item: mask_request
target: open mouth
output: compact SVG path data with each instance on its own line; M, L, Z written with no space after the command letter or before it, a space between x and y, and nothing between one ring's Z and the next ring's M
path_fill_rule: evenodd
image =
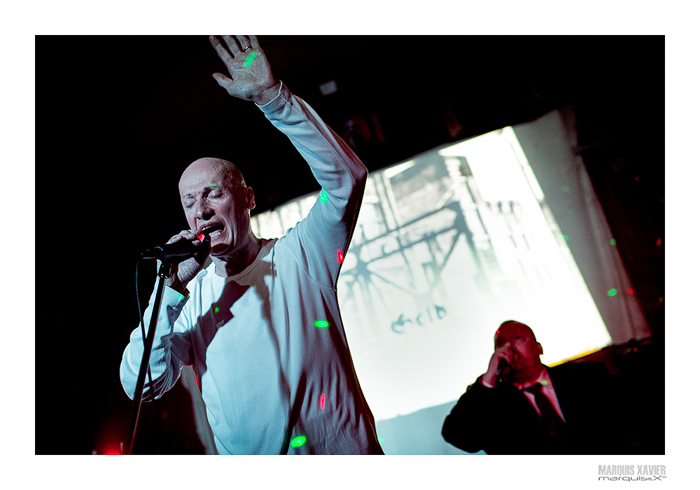
M202 229L202 233L211 237L212 238L219 236L224 228L224 225L220 224L214 224L212 225L208 225L203 228Z

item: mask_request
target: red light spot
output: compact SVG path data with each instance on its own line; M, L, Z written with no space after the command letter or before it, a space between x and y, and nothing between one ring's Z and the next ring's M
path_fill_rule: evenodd
M319 402L319 408L323 409L325 406L325 394L321 394Z
M198 235L197 234L197 238L201 241L205 241L204 240L205 235L202 233Z
M342 252L343 251L339 250L337 252L337 259L339 264L342 264L343 260L344 262L344 257Z
M660 239L659 237L656 242L656 245L657 247L661 245L662 241L661 237Z
M626 291L630 294L633 294L633 290L634 289L630 288Z
M498 331L497 329L495 333L498 334L500 333L500 329L498 329Z

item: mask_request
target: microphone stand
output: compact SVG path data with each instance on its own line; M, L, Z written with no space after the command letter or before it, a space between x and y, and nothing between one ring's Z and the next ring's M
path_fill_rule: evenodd
M124 454L131 455L133 450L133 446L141 409L145 380L150 360L151 351L154 340L156 327L165 284L165 280L171 273L170 262L163 260L158 272L159 280L157 287L157 291L148 331L144 344L144 350L134 395L130 429L126 441Z

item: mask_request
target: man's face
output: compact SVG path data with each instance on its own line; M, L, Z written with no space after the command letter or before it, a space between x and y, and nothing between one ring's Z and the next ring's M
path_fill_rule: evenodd
M213 231L209 233L212 249L211 256L221 256L239 250L250 235L250 220L248 211L254 207L254 196L250 187L245 187L240 183L231 181L216 160L201 160L194 163L183 173L179 186L182 204L189 227L194 230L205 230L211 227Z
M525 325L518 323L508 323L501 326L497 332L495 338L495 348L509 349L512 353L510 360L513 376L520 374L528 376L538 375L542 367L540 357L543 351L541 346L536 340L530 328Z

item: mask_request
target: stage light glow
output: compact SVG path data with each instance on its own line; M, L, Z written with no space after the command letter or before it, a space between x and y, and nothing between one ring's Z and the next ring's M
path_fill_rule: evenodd
M243 66L246 67L250 66L253 62L255 58L257 55L257 53L253 52L252 52L245 61L244 60Z
M329 326L329 322L325 320L318 320L314 322L314 325L318 328L326 328Z
M569 237L569 236L565 234L563 235L562 235L564 240L567 241L568 241Z
M633 294L633 290L632 288L628 288L627 292L630 294Z
M291 446L296 448L300 447L304 445L307 439L304 435L302 435L295 437L291 442Z
M660 239L659 237L656 242L656 245L657 247L661 245L662 241L661 237Z
M220 311L220 308L217 306L214 307L214 312L217 313Z
M344 258L343 254L341 250L338 250L337 255L337 259L339 264L343 264L342 263L344 259Z
M322 188L322 190L320 194L319 200L323 203L327 202L328 198L328 196L326 190Z
M616 241L615 239L611 239L610 242L610 244L614 246L615 244L616 246Z
M319 402L319 408L322 409L325 407L325 394L321 394Z
M617 294L617 290L614 288L613 288L608 291L608 295L611 297L615 296Z

